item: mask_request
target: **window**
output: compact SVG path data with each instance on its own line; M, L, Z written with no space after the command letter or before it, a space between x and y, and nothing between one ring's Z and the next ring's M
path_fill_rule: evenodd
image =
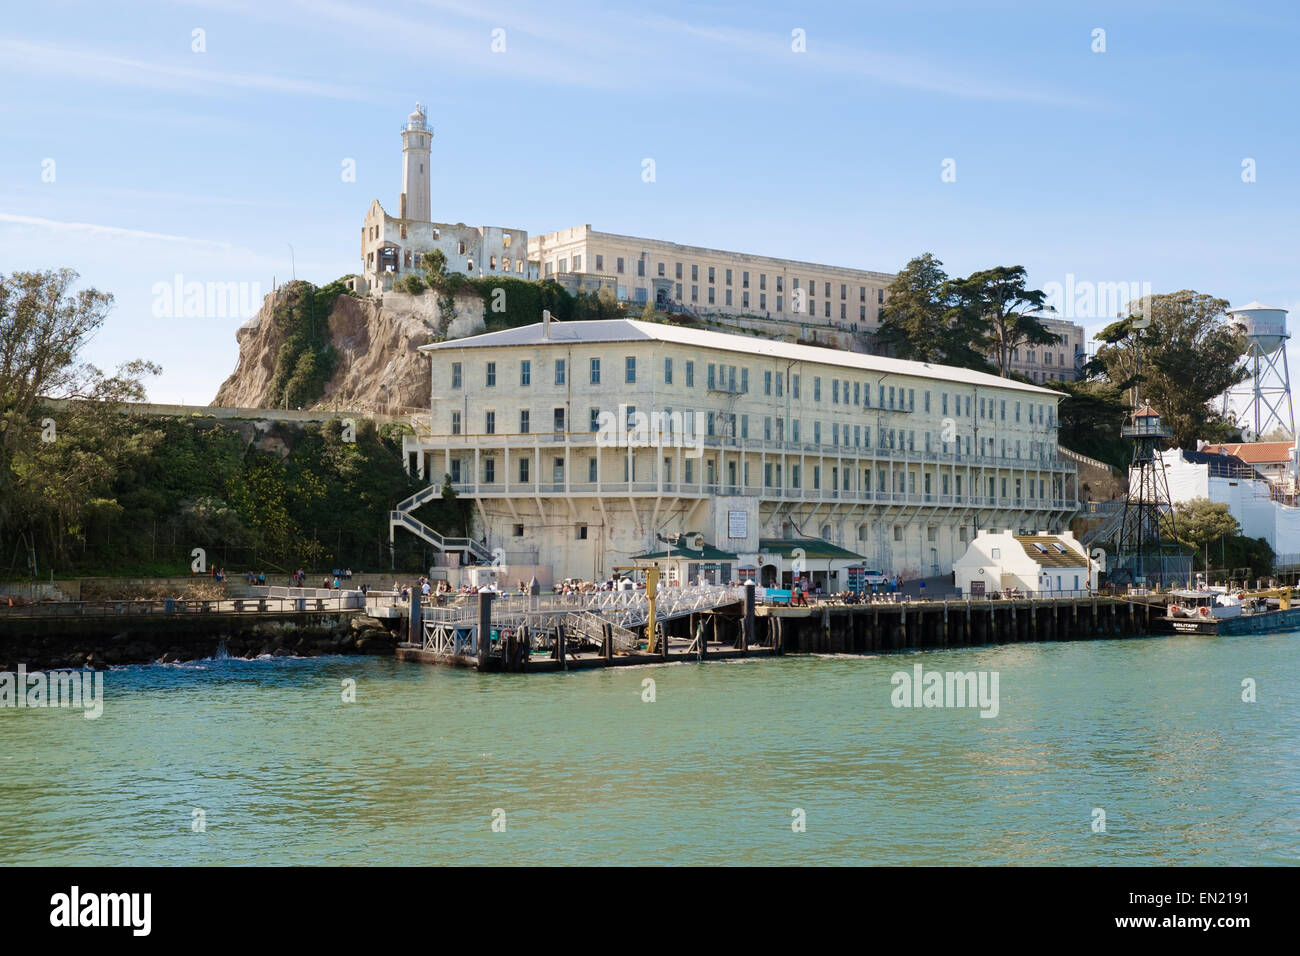
M462 364L459 362L453 362L451 366L451 388L459 390L462 386Z
M486 362L485 386L490 387L494 387L496 383L496 362Z
M664 384L672 384L673 380L673 367L671 358L665 358L664 363Z
M625 271L625 263L623 257L617 257L616 262L616 272L619 274L623 274Z
M590 384L600 384L600 358L592 358L590 361Z
M708 282L712 285L715 281L715 267L710 266L708 269Z
M819 402L821 399L821 380L819 376L814 376L814 383L813 398L815 402Z
M461 417L461 412L457 411L453 411L451 414L451 431L452 435L460 435L462 426Z
M524 457L519 459L519 482L530 482L530 463L531 459ZM522 529L515 533L517 536L522 536ZM523 525L516 525L515 527L521 529Z
M685 383L687 387L694 387L694 362L688 359L685 363Z
M490 484L495 482L495 458L487 458L483 460L483 482Z
M800 376L794 373L791 377L791 385L792 397L796 399L800 398Z
M598 479L598 459L594 456L588 459L588 481L591 483L597 483Z
M555 384L560 385L565 384L566 378L566 365L564 359L557 359L555 366Z
M675 265L675 278L679 280L683 279L683 268L682 263L678 262Z
M725 281L728 286L732 285L732 269L725 269Z
M527 408L520 411L520 423L519 432L522 434L527 434L530 430L530 412Z
M625 383L636 383L636 360L634 356L627 356L625 360Z
M565 431L565 409L562 407L556 407L553 411L553 429L556 433Z
M744 393L748 393L749 389L748 378L748 368L741 368L740 392Z
M595 268L597 272L602 272L604 267L603 262L603 255L599 254L595 254Z
M518 537L522 537L524 533L524 524L513 524L513 536ZM524 461L526 464L526 459Z
M588 534L588 526L585 524L578 524L576 530L576 540L587 540Z
M521 360L520 367L520 386L529 386L531 383L531 360Z
M691 302L698 302L698 285L693 284L691 287Z
M769 370L764 371L764 394L770 396L772 393L772 372Z
M590 408L589 429L592 432L598 432L600 428L599 420L600 416L600 412L599 408Z
M698 264L693 264L691 267L691 282L698 282L699 272L699 268Z
M640 278L645 276L645 259L640 257L637 261L637 274Z
M491 410L487 410L485 413L485 434L495 434L495 411Z
M659 262L657 266L657 273L659 277L665 277L665 263Z
M897 524L893 526L893 533L894 541L899 542L903 541L903 530L902 526Z
M725 303L728 307L732 305L732 290L729 288L725 290Z

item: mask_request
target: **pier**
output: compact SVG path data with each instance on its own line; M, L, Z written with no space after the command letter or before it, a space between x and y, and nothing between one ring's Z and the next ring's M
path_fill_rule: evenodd
M479 593L474 603L448 608L412 606L408 639L397 646L397 658L412 662L468 667L483 671L531 672L806 653L865 653L1036 641L1099 639L1150 634L1152 618L1164 614L1159 595L910 601L855 604L819 603L807 607L757 606L754 586L660 589L654 640L649 635L645 591L524 597Z

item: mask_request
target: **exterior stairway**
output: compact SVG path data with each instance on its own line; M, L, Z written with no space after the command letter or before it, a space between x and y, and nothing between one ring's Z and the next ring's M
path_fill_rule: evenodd
M460 552L473 557L478 563L491 563L494 558L493 552L479 542L467 537L446 537L415 518L409 513L425 503L441 496L441 486L429 485L400 502L390 512L390 544L394 541L396 529L401 528L415 535L442 552Z

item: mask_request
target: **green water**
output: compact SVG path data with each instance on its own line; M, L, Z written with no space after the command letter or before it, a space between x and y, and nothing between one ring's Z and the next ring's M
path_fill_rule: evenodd
M103 717L89 721L73 710L0 709L0 864L517 864L528 863L855 864L1240 864L1300 862L1300 633L1277 636L1148 639L989 647L869 657L811 657L539 675L485 675L378 659L228 660L108 671ZM998 672L1000 714L988 720L972 709L902 709L891 706L891 674L918 663L928 670ZM1257 703L1241 702L1243 678L1257 681ZM356 703L342 702L341 681L356 680ZM1094 807L1106 811L1106 832L1092 832ZM642 702L645 678L655 680L656 701ZM796 808L806 815L806 832L791 829ZM505 832L491 829L497 809L504 811ZM205 829L194 833L194 809L203 810Z

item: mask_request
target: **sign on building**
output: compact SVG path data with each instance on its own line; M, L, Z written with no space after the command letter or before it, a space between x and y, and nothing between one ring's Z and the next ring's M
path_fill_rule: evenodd
M728 513L728 534L729 538L748 538L748 512L743 510L730 510Z

